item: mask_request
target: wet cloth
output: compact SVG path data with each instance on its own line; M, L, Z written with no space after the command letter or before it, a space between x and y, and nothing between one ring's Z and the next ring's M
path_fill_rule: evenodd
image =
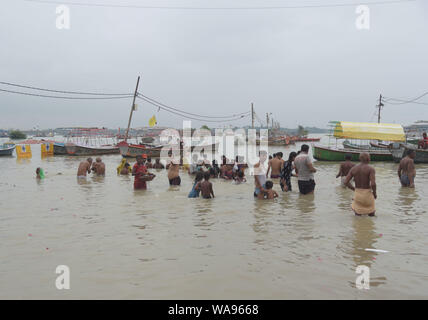
M370 214L375 212L375 199L374 197L371 189L364 189L356 188L354 194L354 198L352 204L352 208L355 213L361 215L365 215Z
M310 158L308 154L302 153L295 158L294 163L298 173L298 180L308 181L314 179L314 173L310 171L309 166L308 166L311 162Z
M401 184L404 186L410 186L410 180L407 174L402 174L400 178Z
M307 180L309 181L302 180L298 180L298 184L300 193L304 195L308 194L314 191L315 187L316 184L314 180Z
M181 184L181 180L180 176L178 176L172 179L169 179L170 186L171 185L175 185L179 186Z
M140 178L141 176L146 174L147 173L147 169L145 165L139 165L137 162L132 169L136 169L135 170L134 189L145 189L147 188L146 183L146 181L142 181Z
M284 191L284 189L285 185L287 186L288 191L292 191L291 181L292 169L292 162L287 160L288 161L285 161L283 166L281 169L281 173L280 175L281 179L285 181L285 184L281 181L280 184L282 190Z
M196 190L195 188L198 182L195 182L188 196L188 198L195 198L199 197L200 193L200 190Z

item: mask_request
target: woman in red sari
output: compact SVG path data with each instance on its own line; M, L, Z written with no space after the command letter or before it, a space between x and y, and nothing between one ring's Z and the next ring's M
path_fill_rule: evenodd
M146 183L147 182L140 179L143 175L147 174L147 168L144 163L144 158L147 158L147 155L143 154L144 155L138 155L136 158L137 161L134 165L132 171L132 175L135 177L134 182L134 189L145 189L147 188Z

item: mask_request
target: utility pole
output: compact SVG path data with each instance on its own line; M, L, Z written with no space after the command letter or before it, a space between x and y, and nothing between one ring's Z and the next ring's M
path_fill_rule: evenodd
M253 103L251 103L251 111L252 125L252 129L254 129L254 110Z
M381 110L384 105L382 102L382 95L380 94L379 100L379 104L377 105L378 109L378 123L380 123L381 115Z
M135 104L136 98L138 91L139 84L140 80L140 76L138 76L137 82L134 94L133 101L130 114L127 128L125 136L125 142L127 141L130 127L132 118L133 111L135 110Z
M266 113L266 119L267 125L267 129L269 129L269 115L270 114Z

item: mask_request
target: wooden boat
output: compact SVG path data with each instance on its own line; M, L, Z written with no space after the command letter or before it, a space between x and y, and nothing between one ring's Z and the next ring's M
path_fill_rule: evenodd
M15 145L13 144L6 144L6 143L0 146L0 156L12 156L13 152L15 148Z
M56 142L54 144L54 155L66 155L68 154L64 143Z
M153 146L146 144L129 144L124 141L122 141L117 144L120 154L124 157L131 157L133 158L139 155L141 155L145 154L149 157L153 158L160 157L160 154L163 146Z
M294 136L296 137L292 137L292 141L297 142L318 142L322 139L320 138L309 138L306 136Z
M360 145L349 142L351 141L346 140L342 143L344 147L344 148L349 149L362 150L366 150L371 149L370 145Z
M119 147L120 153L123 157L128 157L133 158L137 156L137 155L141 155L145 154L151 158L156 158L161 156L161 152L164 148L164 150L171 150L173 151L178 149L178 145L161 145L139 144L129 144L124 141L121 142L116 145ZM219 143L207 145L191 145L191 152L197 147L201 150L206 149L211 149L213 151L217 150ZM184 151L180 147L180 152Z
M416 149L418 148L413 145L409 144L401 144L397 147L396 147L389 148L395 162L400 162L400 160L406 156L408 149L413 150L417 153L416 154L414 161L416 163L428 163L428 149Z
M370 145L372 148L383 149L388 149L390 145L381 143L380 142L378 143L372 142L371 140Z
M118 154L121 152L120 151L118 146L108 145L98 146L96 147L80 145L73 143L66 143L65 146L68 155L77 156L90 156L101 155Z
M288 145L292 143L291 139L287 136L288 137L282 137L272 138L268 140L268 145L273 146L284 146ZM294 142L293 143L294 145Z
M361 149L362 150L350 149L341 149L330 147L318 146L316 144L313 148L313 157L320 161L345 161L345 155L347 154L351 155L353 161L359 161L359 157L360 153L365 152L370 154L371 161L393 161L393 156L389 150L375 150L371 149L367 150Z

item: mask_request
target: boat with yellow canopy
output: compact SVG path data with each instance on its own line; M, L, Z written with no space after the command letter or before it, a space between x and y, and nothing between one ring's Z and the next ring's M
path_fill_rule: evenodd
M368 148L356 150L339 148L337 146L337 139L376 140L398 142L404 142L406 138L403 127L399 124L377 123L358 122L334 121L329 123L333 129L331 136L336 139L336 147L328 146L314 145L313 150L314 158L321 161L343 161L346 154L351 155L353 161L358 161L359 155L360 153L365 152L369 153L372 161L394 161L390 151L386 149L385 150Z

